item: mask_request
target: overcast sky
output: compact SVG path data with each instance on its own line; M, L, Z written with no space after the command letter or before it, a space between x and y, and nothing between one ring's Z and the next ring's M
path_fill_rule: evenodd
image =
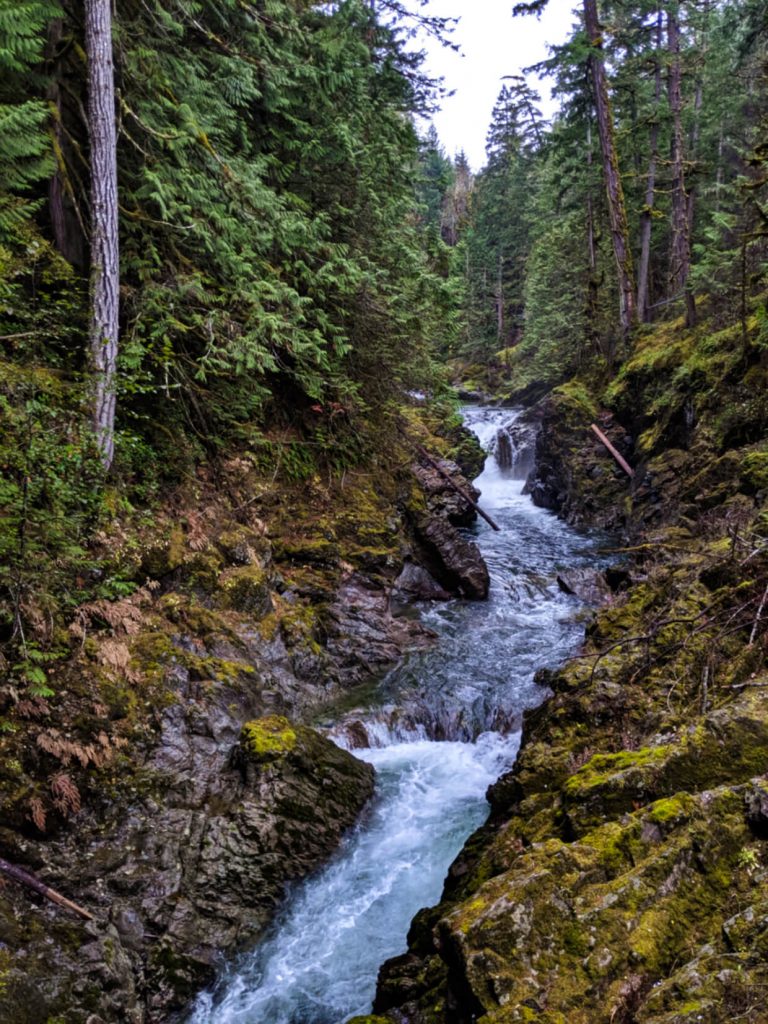
M433 40L425 40L424 47L428 53L427 67L430 73L444 77L446 87L456 94L444 100L441 111L433 120L449 156L464 148L475 171L485 163L485 138L493 106L501 86L503 76L518 74L522 68L541 61L548 55L547 44L564 42L574 20L572 14L573 0L550 0L545 12L539 20L534 16L512 18L513 0L432 0L429 9L434 15L460 18L452 38L461 48L461 56L443 47ZM552 112L548 83L537 83L532 77L528 81L541 91L545 116Z

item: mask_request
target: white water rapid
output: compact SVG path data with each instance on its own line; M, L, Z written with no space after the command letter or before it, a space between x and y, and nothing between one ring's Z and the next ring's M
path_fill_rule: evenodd
M295 888L266 941L223 973L216 987L200 997L188 1024L340 1024L353 1015L370 1013L380 963L405 951L407 929L416 911L439 900L447 869L472 831L482 823L487 813L485 790L515 760L522 711L539 703L545 694L532 680L536 667L560 663L583 634L577 621L578 601L559 592L555 578L558 570L596 563L596 540L577 533L535 506L522 493L524 456L504 471L491 455L477 484L482 492L481 503L502 526L498 534L482 521L472 530L492 573L491 595L487 602L450 602L425 609L424 620L441 636L435 647L405 660L382 682L378 704L343 717L364 727L372 747L354 752L375 766L378 784L373 805L328 867ZM464 419L488 450L499 427L516 419L512 410L467 408ZM344 722L329 732L344 745Z

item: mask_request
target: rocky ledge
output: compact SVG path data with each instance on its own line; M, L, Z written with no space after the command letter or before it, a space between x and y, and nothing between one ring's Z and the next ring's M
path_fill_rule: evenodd
M373 791L373 770L310 729L276 716L249 721L238 736L237 716L222 707L192 723L176 708L164 715L163 737L130 809L81 822L77 834L67 834L38 851L38 874L48 881L67 879L67 889L94 912L95 920L83 926L64 920L56 910L39 905L31 912L19 900L7 899L0 921L3 942L25 952L13 958L6 954L2 998L2 1020L28 1024L50 1021L133 1022L165 1021L213 976L220 953L256 940L273 914L286 883L304 876L335 849L343 832L352 825ZM172 793L163 787L172 763L177 785ZM23 841L15 840L17 857L31 852ZM229 750L228 762L222 766L221 748ZM76 885L72 884L72 865L76 865Z

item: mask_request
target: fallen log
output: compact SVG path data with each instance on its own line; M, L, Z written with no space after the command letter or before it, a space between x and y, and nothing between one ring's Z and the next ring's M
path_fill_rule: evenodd
M635 477L635 471L626 461L600 429L593 423L590 428L614 458L619 465L630 478Z
M429 453L419 444L412 442L420 456L426 460L451 487L496 531L500 533L500 527L471 497L464 489L460 487Z
M70 910L85 920L94 920L94 916L88 911L68 899L23 869L0 858L0 872L13 880L37 893L50 901Z

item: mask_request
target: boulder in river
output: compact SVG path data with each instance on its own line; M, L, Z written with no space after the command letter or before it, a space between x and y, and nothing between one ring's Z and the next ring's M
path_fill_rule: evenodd
M424 568L407 559L402 570L393 585L392 600L401 603L418 600L448 600L453 596L435 580L433 576Z
M472 599L485 599L488 595L490 580L488 569L477 545L465 537L447 520L435 517L428 520L418 528L418 537L433 560L436 578L461 595Z

